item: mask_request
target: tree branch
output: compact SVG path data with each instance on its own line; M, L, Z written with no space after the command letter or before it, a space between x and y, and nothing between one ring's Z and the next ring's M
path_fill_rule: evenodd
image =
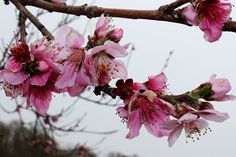
M53 39L54 37L52 35L47 29L33 14L23 5L17 0L10 0L16 7L16 8L26 16L38 29L42 34L43 35L47 37L49 39Z
M178 0L170 4L166 5L163 6L156 10L141 10L121 9L105 8L94 6L88 6L87 4L80 6L73 6L61 4L56 4L41 0L21 0L22 4L44 9L49 11L52 12L57 12L69 14L78 16L82 15L86 16L89 18L100 17L103 13L112 17L116 17L132 19L142 19L153 20L170 22L182 24L187 25L189 26L182 17L183 16L178 16L177 12L173 10L184 4L188 2L190 2L190 0ZM227 31L236 32L236 22L234 21L230 21L225 24L223 31ZM169 15L168 12L172 12ZM176 13L175 15L173 14Z
M20 29L19 33L20 31L20 38L22 42L25 42L25 36L27 35L26 31L26 27L25 23L26 21L26 17L22 11L20 11L19 14L19 23L18 24Z

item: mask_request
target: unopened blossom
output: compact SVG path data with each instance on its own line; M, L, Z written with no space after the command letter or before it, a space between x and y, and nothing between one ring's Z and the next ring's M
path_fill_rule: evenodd
M183 11L183 15L185 16L188 23L196 25L199 25L199 27L204 33L204 37L207 41L212 42L216 41L217 40L221 37L224 24L225 23L229 20L229 17L232 9L232 5L230 2L226 2L221 0L199 0L197 1L196 2L196 6L193 7L192 5L186 7Z
M59 76L57 82L56 80L55 86L60 89L66 89L72 97L73 96L77 95L80 93L90 84L90 80L89 79L85 74L84 66L83 65L85 58L85 53L83 48L82 50L82 46L84 42L84 39L82 35L72 28L67 26L63 26L59 28L55 38L55 41L61 46L63 50L58 54L57 59L57 64L61 72L60 76Z
M226 78L216 78L216 77L215 73L214 76L213 74L208 82L212 85L211 91L212 89L212 94L210 96L211 99L216 100L222 101L223 100L234 100L235 98L235 96L231 95L227 95L227 93L231 90L231 86L229 80Z
M127 77L127 71L126 67L122 61L115 59L120 57L124 57L128 54L126 48L117 43L108 40L103 44L105 45L97 46L89 50L89 55L86 59L85 64L86 73L89 77L91 81L91 83L95 86L102 86L107 84L113 79L117 78L126 79Z
M115 42L119 42L123 36L123 30L120 28L115 28L114 26L110 25L111 17L105 17L102 13L101 17L99 17L98 21L96 26L95 35L97 39L98 40L106 37L110 40L114 41Z
M207 120L218 122L222 122L229 118L229 115L226 113L222 113L215 110L211 104L204 102L203 103L198 105L201 107L197 110L196 110L185 104L178 104L177 107L178 114L173 115L177 119L164 122L161 124L161 128L169 130L171 130L170 134L168 136L168 140L170 148L174 145L181 133L184 128L186 136L186 137L194 140L194 137L197 137L197 141L198 140L200 136L205 134L207 130L211 131L209 127L208 128L208 124Z

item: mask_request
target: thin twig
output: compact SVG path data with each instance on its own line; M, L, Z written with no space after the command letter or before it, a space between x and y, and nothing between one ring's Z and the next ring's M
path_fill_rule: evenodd
M47 29L33 14L23 5L17 0L10 0L16 7L19 11L24 13L24 14L38 29L42 34L43 35L47 37L48 39L52 40L54 37L52 35Z

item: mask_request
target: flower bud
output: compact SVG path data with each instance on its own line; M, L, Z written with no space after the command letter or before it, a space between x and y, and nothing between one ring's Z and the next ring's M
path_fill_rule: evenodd
M40 61L38 66L38 70L39 68L40 72L44 72L48 70L49 68L48 64L46 62L42 61Z
M214 94L210 96L212 97L210 98L218 99L223 97L226 96L227 93L231 90L231 86L229 80L225 78L221 78L215 79L215 75L214 74L208 82L212 84L212 90Z

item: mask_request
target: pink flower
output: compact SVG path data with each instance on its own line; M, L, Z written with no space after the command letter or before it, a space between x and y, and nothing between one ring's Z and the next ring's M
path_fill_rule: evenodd
M222 122L229 118L229 115L226 113L222 113L215 110L211 104L204 102L201 104L199 104L199 110L196 110L184 104L180 104L177 106L178 114L173 115L178 119L169 121L161 123L161 128L169 130L173 130L170 133L168 138L169 146L172 147L177 140L181 133L184 127L186 136L188 138L194 139L193 135L197 137L197 139L203 134L205 134L205 131L209 129L208 126L207 120L218 122ZM205 129L203 132L201 130Z
M119 42L123 36L123 30L120 28L114 28L113 26L109 25L110 21L111 21L111 17L104 17L103 13L100 18L99 18L96 26L95 35L97 39L98 40L103 38L106 37L111 40L115 42Z
M60 71L57 66L56 67L55 60L56 60L58 55L62 52L63 48L56 42L52 40L50 41L47 40L46 37L43 37L43 38L32 43L31 44L30 46L31 52L36 59L37 57L37 60L42 60L54 71L59 73Z
M67 0L51 0L52 2L57 3L66 3Z
M212 42L218 40L221 36L223 27L225 22L226 22L229 20L229 16L231 12L232 7L231 3L227 2L223 2L219 0L214 0L208 1L210 0L206 0L201 2L200 2L197 7L198 12L198 16L200 20L199 22L199 26L202 31L204 31L204 37L207 41Z
M27 106L33 105L39 113L44 114L48 108L49 104L51 100L51 92L53 91L57 92L54 86L55 80L58 76L58 70L54 63L54 59L57 48L52 42L47 41L44 37L43 39L31 44L30 51L26 45L20 42L15 45L10 49L11 53L11 56L5 65L4 69L0 71L0 78L3 82L2 85L5 92L7 96L16 97L20 95L27 98Z
M209 84L210 82L212 86L212 90L213 94L209 97L215 100L221 101L226 100L234 100L236 97L232 95L227 95L227 93L231 90L231 86L229 80L225 78L217 78L216 80L216 76L214 73L214 76L213 74L208 82Z
M93 47L95 48L90 49L88 53L90 54L87 58L85 64L86 73L89 77L93 85L98 86L102 86L108 84L111 80L112 79L118 78L125 79L127 78L127 71L125 66L122 61L116 60L116 57L123 57L127 55L127 52L125 48L118 44L111 41L106 41L104 45Z
M169 130L164 129L160 128L159 124L165 121L169 120L168 114L167 116L162 109L164 105L162 101L155 96L157 96L153 91L149 90L146 90L142 93L137 93L130 98L129 104L128 104L123 107L118 107L117 111L120 117L127 121L127 127L129 128L129 132L126 137L130 139L131 139L139 135L139 131L142 125L143 124L148 131L153 135L157 137L161 137L169 134Z
M199 27L204 33L204 37L207 41L212 42L216 41L217 40L221 37L222 33L222 29L225 23L229 20L229 16L231 12L232 8L232 4L228 2L223 2L219 0L199 0L197 3L195 10L192 6L187 6L183 11L183 15L185 16L188 23L196 25L199 25Z
M84 42L84 39L82 35L72 28L65 26L61 26L63 27L60 27L56 35L55 40L62 48L63 46L63 51L57 56L57 60L58 66L61 70L61 74L58 78L57 82L55 84L56 88L63 89L67 88L67 90L72 97L72 95L74 96L82 92L90 83L90 82L89 78L85 75L84 70L83 64L85 59L85 54L84 49L81 48Z
M168 130L172 130L169 135L168 137L169 147L172 147L175 143L180 135L184 127L185 130L185 133L187 138L192 138L196 133L196 135L200 134L202 129L204 129L208 127L208 125L207 121L203 119L199 119L197 115L196 114L188 113L184 115L179 119L177 120L171 120L166 122L164 128ZM162 125L164 126L163 123Z

